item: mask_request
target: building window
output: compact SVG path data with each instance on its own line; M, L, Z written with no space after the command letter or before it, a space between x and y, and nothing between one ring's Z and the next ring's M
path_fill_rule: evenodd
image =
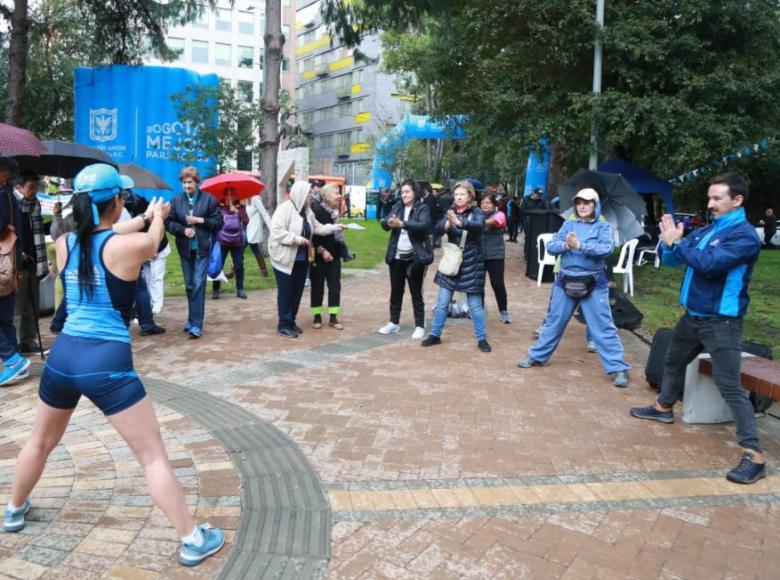
M253 47L240 46L238 49L239 53L239 57L238 66L242 68L253 68L253 55L254 51Z
M237 88L238 94L240 99L246 102L251 102L253 99L253 84L251 81L239 80L237 84Z
M191 57L191 61L194 63L209 63L209 46L208 42L204 41L198 41L192 40Z
M290 59L288 58L283 58L281 64L281 70L284 71L289 71L290 69Z
M231 66L231 45L218 43L215 46L215 65L222 66Z
M259 98L262 98L264 95L264 86L262 82L261 81L258 85L258 94Z
M282 33L286 39L290 39L291 37L291 30L289 25L287 25L283 24L281 28L282 28Z
M254 16L253 12L241 11L239 13L239 32L243 34L254 34Z
M209 11L207 7L203 5L198 6L199 12L198 16L192 21L192 26L199 28L209 28Z
M265 56L263 50L261 50L259 57L258 64L259 62L259 67L261 71L264 69L264 58Z
M347 131L348 132L337 133L337 140L336 144L343 150L349 151L349 149L351 142L351 132Z
M168 38L166 42L167 45L170 50L178 52L176 59L178 61L183 60L185 44L184 38Z
M224 9L215 9L215 26L216 30L221 31L231 31L232 27L232 14L231 10L222 8Z

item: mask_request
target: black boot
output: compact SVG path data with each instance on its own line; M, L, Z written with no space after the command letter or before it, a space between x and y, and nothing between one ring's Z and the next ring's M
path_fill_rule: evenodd
M214 299L219 299L220 297L220 290L221 282L219 281L213 281L212 284L212 293L211 298Z
M235 271L236 286L237 296L242 299L246 299L247 295L244 289L244 268L236 268Z

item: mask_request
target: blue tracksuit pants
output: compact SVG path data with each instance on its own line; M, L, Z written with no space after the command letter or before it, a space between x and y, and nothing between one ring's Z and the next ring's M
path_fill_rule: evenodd
M609 303L609 291L604 281L599 281L590 294L584 299L575 299L566 295L558 280L553 285L551 301L538 341L529 349L528 354L534 360L545 363L549 360L560 342L566 327L579 303L585 317L591 340L596 344L601 362L607 374L629 370L630 366L625 362L623 347L614 324Z

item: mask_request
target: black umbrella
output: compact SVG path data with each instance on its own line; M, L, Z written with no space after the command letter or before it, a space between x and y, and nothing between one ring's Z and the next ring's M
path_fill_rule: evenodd
M168 183L156 174L140 166L133 163L120 163L118 167L119 173L127 176L134 180L134 188L154 190L172 190Z
M20 169L32 171L42 175L56 176L66 178L74 178L80 170L89 165L97 163L105 163L115 167L118 165L107 154L100 150L80 144L62 141L51 140L42 142L46 148L46 152L37 158L20 158Z
M602 214L614 228L617 243L622 244L631 239L638 237L644 233L641 221L646 212L645 203L639 195L622 175L617 174L581 169L559 185L558 190L561 210L564 214L573 207L573 199L577 192L585 188L595 189L599 195Z

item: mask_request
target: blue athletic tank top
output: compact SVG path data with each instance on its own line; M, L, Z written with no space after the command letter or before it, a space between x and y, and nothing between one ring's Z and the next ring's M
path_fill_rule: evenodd
M128 326L134 301L136 282L128 282L118 278L106 269L103 260L103 250L108 239L115 233L111 230L102 230L93 234L91 239L95 286L92 296L80 291L78 279L78 272L80 256L75 232L68 234L67 242L68 254L66 265L61 274L65 293L67 316L62 332L71 336L107 340L112 340L129 343L130 337Z

